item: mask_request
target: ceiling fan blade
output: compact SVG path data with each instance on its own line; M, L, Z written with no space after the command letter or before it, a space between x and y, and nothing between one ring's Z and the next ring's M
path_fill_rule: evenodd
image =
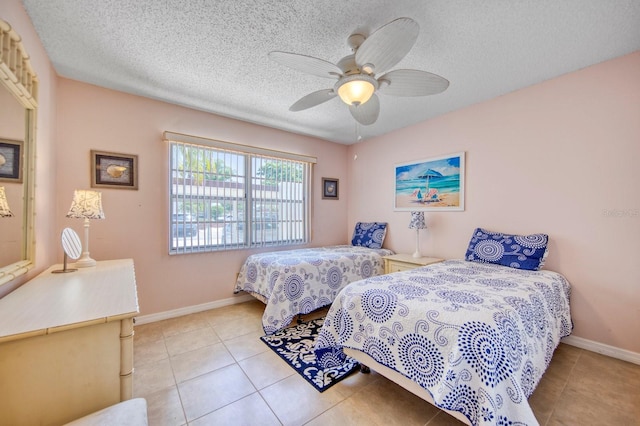
M269 58L283 65L302 72L325 78L338 78L342 76L342 70L336 65L324 60L317 58L304 55L277 51L273 51L268 54Z
M409 18L399 18L381 27L368 37L357 50L355 54L356 63L361 67L369 64L374 66L373 71L375 74L379 74L389 69L398 63L410 51L418 37L419 27L417 23Z
M379 78L379 92L386 95L399 96L425 96L440 93L447 89L449 85L449 81L441 76L424 71L408 69L390 71Z
M374 123L377 119L379 115L380 108L379 99L374 93L369 100L363 104L356 106L352 105L348 107L354 119L358 122L363 125L370 125Z
M307 109L315 106L325 102L337 96L337 95L333 89L324 89L309 94L303 97L293 104L289 109L291 111L299 111Z

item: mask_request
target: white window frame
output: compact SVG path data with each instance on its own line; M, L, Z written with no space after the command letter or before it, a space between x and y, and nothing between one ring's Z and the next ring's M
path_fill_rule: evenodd
M304 244L310 242L311 230L311 193L312 169L317 160L313 157L170 132L164 132L164 139L167 143L169 162L169 242L169 254L179 254ZM197 169L179 172L173 155L174 147L182 146L190 150L195 149L198 155L220 157L238 162L234 175L230 178L231 182L213 181L202 185L204 175L194 179ZM302 167L302 182L298 184L285 181L267 185L265 178L256 176L253 170L261 162L277 163L282 167ZM234 214L212 217L212 204L226 212L231 205ZM194 215L191 208L197 205L197 212L204 206L205 212Z

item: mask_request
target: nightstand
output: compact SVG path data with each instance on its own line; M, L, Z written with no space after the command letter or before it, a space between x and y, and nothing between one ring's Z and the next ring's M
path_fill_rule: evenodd
M402 271L410 270L419 267L443 261L443 259L431 257L425 257L415 258L410 254L394 254L396 255L385 256L383 257L385 265L385 274Z

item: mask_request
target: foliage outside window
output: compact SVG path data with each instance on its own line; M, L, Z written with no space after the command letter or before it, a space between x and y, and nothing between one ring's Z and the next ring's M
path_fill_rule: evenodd
M237 149L226 148L222 148L174 141L170 141L170 254L212 251L282 245L303 244L309 242L310 214L309 186L312 163L270 154L258 153L251 151L267 151L258 149L244 151L240 145Z

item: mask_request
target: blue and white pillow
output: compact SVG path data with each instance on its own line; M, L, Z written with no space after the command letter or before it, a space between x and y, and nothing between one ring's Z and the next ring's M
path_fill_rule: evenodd
M474 232L471 239L465 256L466 260L476 262L497 264L514 268L528 270L538 270L543 267L548 251L548 235L544 234L518 235L512 235L488 231L478 227Z
M357 222L355 227L351 243L354 246L359 246L377 249L381 249L386 235L387 223L385 222Z

